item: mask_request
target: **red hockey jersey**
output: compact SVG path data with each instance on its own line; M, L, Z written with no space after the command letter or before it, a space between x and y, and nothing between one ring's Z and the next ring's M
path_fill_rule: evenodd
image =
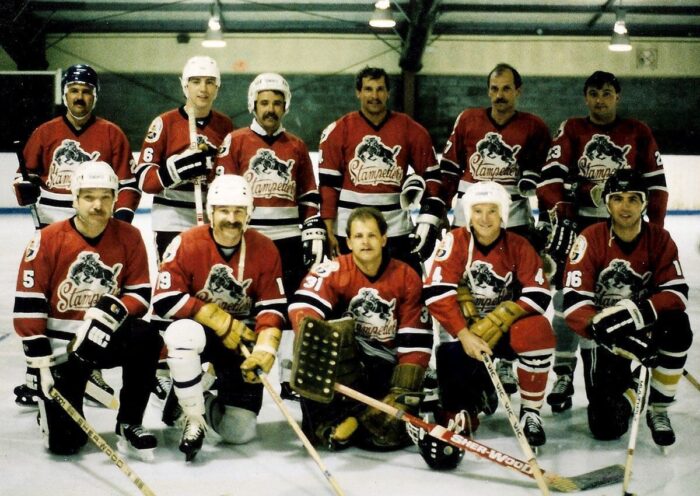
M657 314L664 311L686 309L689 289L682 272L676 245L666 230L654 224L643 223L641 232L637 239L629 243L624 242L612 235L608 222L600 222L586 228L577 239L572 249L566 266L564 296L564 314L568 325L577 333L589 339L589 322L601 309L612 306L622 299L630 299L639 304L645 300L650 300Z
M477 308L482 316L491 311L501 302L507 300L514 301L532 314L544 314L551 300L551 294L544 273L541 259L526 239L514 233L502 230L498 239L490 246L484 247L472 240L472 234L465 226L453 230L445 235L436 250L433 264L424 284L424 296L430 312L453 338L467 325L456 299L457 285L465 285L470 290Z
M538 187L538 195L541 199L542 207L549 210L558 202L565 200L565 184L580 183L603 184L617 169L630 168L639 171L646 180L649 191L648 217L651 222L663 226L667 207L668 195L663 164L656 142L650 129L645 123L632 119L618 119L609 125L603 126L596 125L587 118L572 118L561 123L548 154L547 161L542 171L542 181ZM589 218L607 219L608 215L605 205L597 206L584 196L585 202L578 204L578 215Z
M300 225L307 218L318 215L320 198L311 160L305 144L300 138L282 129L270 138L254 119L251 127L237 130L227 135L221 146L217 160L216 174L237 174L245 177L251 185L255 208L249 225L274 240L301 236Z
M452 132L446 143L440 165L446 203L451 205L455 192L460 199L473 183L484 181L495 181L504 186L513 199L510 209L508 227L527 225L531 222L532 214L528 200L520 195L517 182L522 178L531 179L536 185L540 179L540 172L545 161L551 140L548 128L542 119L530 113L518 112L504 125L499 125L490 117L490 108L466 109L457 118ZM465 226L465 217L461 208L454 208L454 226Z
M14 311L14 328L23 339L43 334L50 338L55 356L65 353L66 347L81 324L85 311L95 305L101 296L107 293L118 296L127 308L131 316L143 316L149 307L151 292L147 253L139 230L124 222L111 219L103 233L94 240L87 240L75 229L72 218L53 224L36 233L28 245L20 265L17 281Z
M374 206L382 212L388 224L387 236L392 237L408 234L412 228L409 212L401 209L399 199L402 186L409 166L427 181L425 197L439 198L440 188L439 167L431 139L426 129L405 114L397 112L389 112L384 122L375 127L359 111L347 114L328 126L322 133L319 148L319 181L321 197L321 216L325 219L336 219L336 234L344 237L347 220L351 211L358 206Z
M209 224L191 228L174 239L164 254L153 299L154 314L164 320L191 318L207 303L215 303L228 313L252 326L254 321L256 331L269 327L283 328L286 316L286 298L284 293L280 258L276 247L270 239L252 229L246 229L241 243L230 257L225 257L215 243Z
M432 333L429 315L421 300L421 281L415 271L403 262L391 259L381 267L378 275L370 279L356 266L351 253L315 266L303 281L289 309L289 315L295 331L303 318L307 316L325 320L347 316L355 318L355 336L366 354L382 358L393 363L414 363L427 368L432 348Z
M196 220L193 182L189 181L171 188L165 189L159 179L157 169L165 166L168 157L186 151L190 146L188 116L183 106L160 115L152 121L143 143L137 168L137 177L139 188L148 193L154 194L152 210L152 226L154 231L163 232L180 232L196 224ZM227 134L233 130L233 124L227 116L212 110L206 118L197 120L197 145L205 145L210 148L217 149Z
M42 190L38 205L39 218L44 225L70 218L75 214L70 187L73 172L78 164L90 160L101 160L112 166L119 180L119 188L115 211L122 210L135 211L141 198L134 176L135 164L126 135L117 125L107 120L92 116L81 130L76 130L64 115L53 119L39 126L32 134L26 144L23 153L28 171L39 176L45 185Z

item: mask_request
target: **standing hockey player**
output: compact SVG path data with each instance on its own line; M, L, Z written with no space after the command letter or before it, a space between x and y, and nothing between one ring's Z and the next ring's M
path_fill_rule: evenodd
M522 78L516 68L501 62L487 76L487 86L491 107L467 109L458 116L443 153L440 164L446 204L451 205L456 197L458 201L472 185L482 181L493 181L503 185L511 196L511 203L507 229L528 238L539 252L539 241L533 236L535 223L528 198L534 195L551 141L549 130L543 120L535 115L517 110L516 106L522 93ZM511 362L500 358L496 367L506 392L513 395L518 387ZM466 226L466 221L461 208L455 208L453 226Z
M357 96L361 110L347 114L331 124L322 133L319 148L319 181L321 197L321 215L327 227L330 253L332 257L348 252L344 236L350 212L356 207L371 205L382 212L388 224L387 239L389 254L408 263L420 272L420 259L424 260L430 256L439 232L440 221L445 212L444 203L439 197L440 184L439 167L429 133L406 114L389 110L387 106L390 89L389 77L383 69L366 67L357 74L355 82ZM422 195L421 208L414 229L408 208L402 207L402 190L409 201ZM415 175L409 175L409 165L415 170Z
M119 179L119 189L114 210L114 217L131 223L140 199L140 195L133 172L135 165L127 137L117 125L105 119L95 116L94 111L100 90L98 75L93 68L85 64L77 64L66 69L62 77L61 86L66 113L39 126L31 135L24 148L23 153L29 180L23 178L22 170L18 169L13 185L19 206L35 205L40 227L72 217L75 213L70 187L73 174L78 165L87 161L104 161L112 167ZM16 402L23 406L36 406L36 400L24 385L15 388ZM114 391L102 378L100 371L96 369L90 381L110 395Z
M303 141L282 126L282 119L289 110L292 96L287 82L280 74L264 73L257 76L248 87L248 111L254 115L251 125L247 128L237 130L227 136L222 144L217 161L216 174L236 174L245 177L250 184L255 207L249 225L273 240L281 256L283 272L283 282L286 294L294 294L309 268L322 260L326 238L325 227L319 216L319 193L307 147ZM289 399L295 396L289 386L293 337L292 331L284 332L280 350L280 377L283 397Z
M298 332L304 317L329 321L342 316L354 318L354 332L352 342L339 357L342 383L403 410L414 410L420 398L410 393L421 392L424 373L431 355L432 335L429 316L421 300L421 279L406 263L390 257L385 250L387 243L387 222L379 211L371 207L361 207L351 211L346 224L347 243L351 253L315 266L304 280L288 310L293 327ZM328 405L302 398L303 429L311 441L338 451L353 444L369 450L392 450L401 448L410 443L403 421L342 397L337 397Z
M546 443L540 412L555 343L552 326L543 314L552 299L540 257L526 239L507 230L510 196L504 187L495 182L485 181L474 184L466 191L460 203L468 227L457 228L444 236L436 251L434 263L424 285L424 295L430 312L453 339L440 345L436 353L437 374L443 413L437 417L445 426L461 409L468 413L467 435L474 433L479 422L477 416L480 412L493 413L497 405L494 389L482 361L482 353L497 357L516 359L521 401L520 423L530 445L536 447Z
M196 224L194 182L204 177L204 185L212 169L213 159L222 140L234 128L231 120L226 116L212 109L221 84L220 72L216 61L207 56L194 56L185 63L180 82L187 101L184 105L160 115L153 120L142 145L137 171L138 185L142 191L153 194L152 221L157 252L160 259L171 240L181 232ZM188 112L193 109L196 119L197 148L192 147L188 124Z
M662 160L656 143L649 126L637 120L617 117L617 109L621 96L621 86L616 77L608 72L596 71L585 81L583 91L589 114L586 118L571 118L561 124L550 149L538 189L541 210L548 211L551 222L551 233L546 250L559 267L553 284L561 287L560 275L576 234L589 225L608 219L607 207L599 201L603 184L616 170L633 169L641 173L649 191L647 215L651 223L663 226L666 212L668 196ZM573 376L577 361L578 337L567 326L561 314L562 304L562 292L557 290L554 300L555 314L553 323L557 338L554 369L557 379L547 400L554 412L566 410L572 406Z
M567 324L582 338L582 354L588 401L588 424L594 437L601 440L617 439L627 431L636 398L636 387L630 359L651 367L651 389L646 417L655 443L666 447L676 441L667 411L674 400L692 340L692 333L687 312L688 287L683 276L676 246L668 232L658 225L645 222L643 217L648 201L647 182L639 172L625 169L615 172L605 183L602 197L610 216L610 221L597 223L585 229L577 239L567 261L565 277L564 310Z
M54 387L81 413L86 382L93 368L123 367L120 403L116 427L119 451L135 451L143 459L151 458L157 443L155 437L143 429L142 421L150 392L150 383L145 379L154 375L162 342L160 336L139 319L148 309L151 290L146 251L139 229L111 217L118 189L118 179L108 163L97 161L79 164L74 171L71 186L76 215L70 219L52 224L37 232L27 248L19 268L14 311L14 327L21 338L28 368L27 384L40 398L40 423L49 451L61 455L75 455L87 441L87 436L59 405L51 400L50 391Z
M267 373L274 363L284 323L287 303L283 289L280 258L276 248L271 240L253 229L247 229L253 207L253 196L248 182L240 176L222 174L211 182L207 202L207 214L211 223L195 227L176 237L166 251L161 266L153 302L154 312L162 318L174 320L167 328L164 337L168 350L168 363L173 381L173 388L184 415L184 428L179 448L186 456L187 461L193 460L203 444L207 426L211 427L228 443L241 444L251 441L256 435L256 419L262 405L262 386L256 373L258 367ZM202 362L209 362L214 366L218 381L218 396L207 395L206 403L201 382ZM244 359L238 346L255 343L250 358Z

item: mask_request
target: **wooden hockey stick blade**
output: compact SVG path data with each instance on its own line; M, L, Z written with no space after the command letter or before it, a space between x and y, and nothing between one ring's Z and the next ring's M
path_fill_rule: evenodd
M700 391L700 382L686 369L683 370L683 375L696 389Z
M528 463L480 443L474 440L455 433L442 426L430 423L410 414L336 382L333 387L335 391L381 411L389 415L423 429L430 435L460 449L474 454L508 468L512 469L525 476L535 479L532 468ZM543 470L544 478L551 489L560 492L577 492L611 484L620 483L623 479L624 469L623 465L614 465L576 476L568 477Z
M104 406L111 409L115 410L119 410L119 402L118 398L114 395L102 389L95 384L90 381L87 381L85 393L97 401Z
M94 429L86 420L55 387L50 390L51 396L71 418L85 433L90 440L113 462L116 467L120 469L145 496L155 496L155 494L148 486L129 466L116 450L111 447Z

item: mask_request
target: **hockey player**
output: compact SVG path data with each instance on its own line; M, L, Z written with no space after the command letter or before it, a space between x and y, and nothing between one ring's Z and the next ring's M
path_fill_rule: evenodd
M154 375L162 339L138 318L148 310L151 290L146 251L139 229L111 217L118 189L118 179L110 165L101 161L89 161L78 165L73 172L71 187L76 215L69 219L52 224L37 232L27 248L19 268L14 309L14 326L22 341L28 368L27 384L40 398L40 423L48 451L61 455L74 455L87 442L87 436L59 405L51 400L50 391L54 386L81 413L86 382L92 368L123 367L123 384L116 427L119 451L134 451L143 459L150 459L157 443L155 437L143 429L142 420L150 392L150 384L143 379Z
M651 389L646 417L655 443L663 447L675 443L675 435L666 410L673 403L692 340L692 332L686 311L688 290L680 265L677 248L669 233L657 224L644 222L643 217L649 197L646 180L640 172L624 169L614 172L606 182L601 196L610 215L610 221L597 223L585 229L577 239L571 251L565 272L564 312L567 324L584 339L581 347L588 400L588 423L593 436L598 439L617 439L627 431L637 391L629 360L651 367Z
M287 82L280 74L264 73L255 77L248 89L248 111L254 115L251 125L247 128L237 130L227 135L222 144L217 161L216 174L239 174L250 182L255 207L249 225L273 240L281 256L283 272L283 282L286 294L294 294L304 276L309 268L322 260L326 238L325 227L319 216L319 193L307 147L303 141L282 126L282 119L289 110L292 96ZM284 332L280 350L280 375L283 397L289 399L296 397L289 386L293 336L291 332Z
M387 238L390 255L410 263L420 273L420 259L424 260L430 256L439 232L440 219L444 216L444 203L439 196L440 184L439 167L429 134L422 126L405 114L389 110L387 106L390 88L389 77L383 69L366 67L357 74L355 84L361 110L347 114L331 124L322 133L319 146L319 181L321 197L321 216L326 224L331 257L348 252L344 237L349 214L355 207L370 205L380 210L385 217L388 225ZM423 198L416 226L413 230L409 211L400 204L401 188L418 189ZM409 165L417 175L409 175Z
M326 320L347 316L354 318L354 342L340 358L344 376L340 382L403 410L411 410L418 406L419 398L411 394L421 391L424 374L431 354L432 334L429 316L421 300L421 278L405 263L390 257L385 250L387 243L387 223L379 211L371 207L358 207L351 212L346 223L347 243L351 253L315 266L304 280L289 308L290 319L296 332L305 317ZM323 404L302 398L303 429L311 441L337 451L353 444L369 450L392 450L401 448L410 443L403 422L374 409L337 396L330 404Z
M222 175L211 181L207 202L207 214L211 223L195 227L176 237L166 251L161 266L153 301L154 312L162 318L174 320L167 328L164 337L168 350L167 360L173 381L173 388L184 414L184 428L179 448L186 456L187 461L192 461L201 448L208 425L227 443L241 444L248 442L256 436L256 419L262 404L262 386L256 373L258 367L267 373L273 365L285 320L286 305L279 254L272 241L255 230L247 228L253 208L253 198L250 186L242 176ZM206 403L201 380L203 361L213 363L218 381L218 397L207 393ZM255 343L250 357L244 360L238 346Z
M458 116L452 132L445 146L440 164L445 202L449 205L463 196L470 186L481 181L494 181L504 186L511 196L511 203L507 229L529 239L538 251L542 248L534 230L535 223L528 198L534 195L551 141L549 130L542 119L530 113L518 111L516 107L522 92L522 79L516 68L501 62L495 66L487 77L488 96L491 101L491 107L466 109ZM511 361L499 359L497 369L505 390L510 394L516 393L518 387ZM453 226L465 226L466 222L461 208L455 208Z
M548 211L552 220L551 233L546 249L559 267L553 284L561 287L560 276L575 236L587 226L608 219L607 207L599 201L604 181L619 169L634 169L642 174L649 192L647 215L651 223L663 226L666 212L668 196L662 160L652 132L646 124L633 119L619 117L616 110L621 98L621 86L616 77L608 72L596 71L585 81L583 89L584 99L589 112L588 117L568 119L561 124L550 149L538 189L541 210ZM573 375L577 361L578 337L566 325L561 315L562 293L557 291L554 298L555 316L553 322L557 338L554 369L557 379L547 399L554 412L562 411L572 407Z
M223 139L234 128L231 120L226 116L212 109L221 84L220 71L215 60L207 56L194 56L185 63L180 81L186 101L184 105L160 115L152 121L143 143L137 168L138 185L142 191L153 194L152 221L157 252L160 259L171 240L181 232L196 224L194 182L197 178L208 178L212 169L212 162ZM188 109L193 109L196 117L197 149L192 149L188 123Z
M459 227L446 234L436 249L434 263L424 285L424 296L432 317L436 318L452 339L440 344L436 353L437 374L443 413L436 418L445 425L462 409L469 414L466 435L473 434L479 422L477 415L482 411L491 415L497 406L494 389L482 363L482 353L492 356L516 359L521 401L520 423L531 446L541 446L547 441L539 412L542 405L555 342L551 325L543 314L550 302L551 296L540 258L527 239L504 229L508 222L510 196L504 187L492 181L483 181L475 184L465 191L460 203L468 227Z
M80 163L97 160L106 162L113 168L119 179L119 190L114 210L115 218L131 222L140 199L140 195L133 173L135 164L127 137L117 125L105 119L95 116L94 111L100 90L98 75L93 68L85 64L77 64L66 69L62 76L61 87L66 113L40 125L31 135L24 148L23 154L29 176L28 180L23 179L22 171L18 169L13 186L19 206L36 205L37 216L40 227L72 217L75 213L70 187L73 173ZM36 400L25 386L18 386L15 390L16 402L23 406L36 406ZM113 391L101 377L100 371L96 369L91 381L110 395Z

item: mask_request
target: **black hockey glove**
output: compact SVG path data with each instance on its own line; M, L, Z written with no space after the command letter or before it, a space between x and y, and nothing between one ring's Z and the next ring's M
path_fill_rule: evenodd
M126 320L128 316L128 311L124 304L116 297L106 293L98 301L96 305L85 312L84 323L76 333L76 338L72 348L76 357L81 361L92 368L96 368L105 355L105 351L109 344L112 335Z
M551 232L545 246L545 251L557 263L565 263L576 237L577 225L571 218L573 207L569 202L559 202L557 206L549 211L550 222L551 226Z
M121 208L113 213L113 217L118 220L126 222L130 224L132 223L134 217L134 213L132 210L125 208Z
M612 344L618 342L618 337L635 335L636 336L641 336L641 330L655 322L657 317L654 308L647 299L638 306L632 301L628 299L623 299L613 306L604 309L594 316L591 322L591 333L597 343L602 344Z
M419 205L424 193L426 185L425 180L416 174L410 174L403 183L401 194L400 192L400 207L405 210Z
M540 178L539 174L535 171L525 170L517 184L519 194L523 197L535 196L536 192L537 184Z
M217 150L209 151L192 150L188 149L184 153L173 155L166 160L166 167L159 167L159 174L161 181L166 188L180 183L184 181L198 177L206 176L212 168L212 158L215 154Z
M37 336L30 338L24 339L22 343L27 366L26 379L26 384L28 388L35 392L36 396L46 399L51 398L50 391L54 385L54 379L50 368L53 363L52 349L49 339L45 336Z
M434 198L428 198L423 205L417 218L413 231L409 236L412 246L411 253L417 253L421 260L424 261L430 257L433 251L440 234L441 217L444 207L441 201Z
M16 178L13 184L18 205L22 206L33 205L37 202L41 192L41 187L42 182L39 176L30 173L28 180L24 180L20 175Z
M318 216L314 216L306 219L303 224L301 234L303 258L303 265L308 270L314 265L321 262L327 249L327 235L325 225L322 219Z
M611 352L617 355L632 361L636 361L647 367L654 367L658 358L658 352L652 341L643 333L636 335L619 336L612 344L604 344L603 346Z

